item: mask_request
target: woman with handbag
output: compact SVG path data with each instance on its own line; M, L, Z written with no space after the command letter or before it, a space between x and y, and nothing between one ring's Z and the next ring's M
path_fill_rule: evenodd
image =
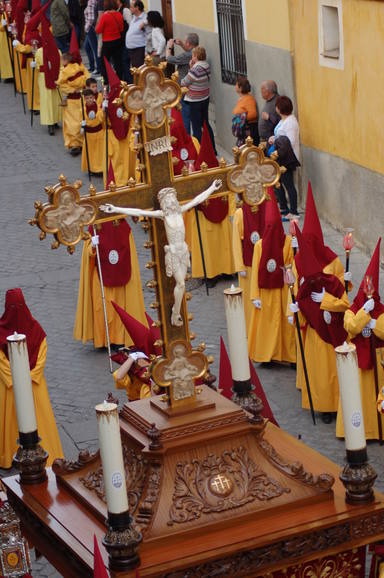
M244 143L247 136L251 136L255 145L259 145L258 122L258 117L256 100L251 93L251 87L247 78L240 75L237 79L235 87L236 92L239 96L237 103L233 110L232 125L232 133L237 139L236 146L240 146Z

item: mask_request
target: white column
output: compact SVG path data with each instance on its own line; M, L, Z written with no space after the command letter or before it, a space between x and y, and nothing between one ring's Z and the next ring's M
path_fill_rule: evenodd
M232 377L234 381L246 381L250 379L250 375L246 329L246 325L243 302L243 290L233 285L229 288L224 290L224 300L229 346L229 354L232 371Z
M104 402L95 407L98 425L100 451L108 512L112 514L118 514L128 511L128 502L122 450L119 419L117 408L117 404Z
M29 361L28 352L26 341L26 335L15 333L7 337L8 347L8 353L11 370L13 391L15 400L16 413L18 425L18 431L25 434L33 432L37 430L37 426L34 401Z
M335 349L336 355L336 361L343 417L345 442L347 450L360 450L366 448L366 442L361 397L358 367L356 349L355 345L345 343Z

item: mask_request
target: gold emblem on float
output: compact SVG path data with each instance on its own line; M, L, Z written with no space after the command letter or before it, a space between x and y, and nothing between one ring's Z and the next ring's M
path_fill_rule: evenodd
M219 496L228 496L233 490L233 483L231 479L224 474L220 473L211 477L208 482L209 489L214 495Z

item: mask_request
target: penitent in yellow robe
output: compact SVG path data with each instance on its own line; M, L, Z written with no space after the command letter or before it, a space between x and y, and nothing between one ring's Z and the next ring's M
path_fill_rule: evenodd
M64 144L66 148L81 148L83 140L81 133L82 110L81 105L81 100L79 92L85 87L86 80L89 76L89 72L85 68L83 64L74 63L70 63L61 69L57 83L62 94L67 96L66 104L63 108L63 130ZM69 79L80 73L83 73L79 77L72 80ZM80 98L71 98L72 94L78 95Z
M324 412L336 412L338 408L339 398L339 388L336 364L336 357L334 346L325 342L318 334L315 330L306 323L304 348L306 362L313 404L315 411ZM347 310L350 306L346 293L339 299L326 292L323 299L320 307L322 311L337 312L341 313ZM302 378L302 407L306 409L310 407L306 388L304 378ZM305 321L303 316L299 314L300 324L305 325Z
M127 394L128 401L134 401L146 398L151 396L151 389L150 385L145 382L141 381L138 377L134 376L131 378L128 373L122 379L118 380L116 376L117 370L113 374L116 389L125 389Z
M252 268L245 265L243 259L243 254L242 243L244 236L244 231L243 212L241 208L235 210L233 223L232 246L235 272L245 271L246 277L238 275L238 281L239 287L243 289L243 300L247 331L248 331L253 306L251 302L250 295L251 274Z
M33 69L30 64L34 62L33 58L30 57L26 59L25 78L25 84L24 88L27 95L27 104L30 111L32 107L32 80L34 85L33 88L33 110L40 110L40 100L38 84L38 75L35 68L35 72L33 75ZM19 43L15 49L19 54L21 64L23 60L23 54L32 54L32 47L28 44L25 45L19 42Z
M361 396L364 420L365 435L366 439L379 439L378 426L377 397L375 387L374 372L373 368L365 370L359 368L359 375ZM368 324L371 318L362 308L355 314L350 310L346 311L344 317L344 326L349 335L350 340L362 332L363 328ZM342 412L341 403L339 403L336 425L336 437L344 437L343 419ZM384 340L384 313L378 317L373 333L380 339ZM379 393L384 385L384 377L381 369L379 357L380 353L377 349L377 362L379 382L378 387ZM380 416L382 423L382 430L384 433L384 423L383 416Z
M31 371L31 375L35 407L38 431L42 446L49 454L47 465L50 466L55 459L63 457L62 447L50 401L44 373L47 351L46 338L41 345L35 367ZM0 468L10 468L12 464L12 459L17 449L18 431L10 365L3 351L0 351L0 406L1 410L0 449Z
M62 114L61 113L62 109L60 106L60 97L58 91L55 89L48 89L45 84L45 77L43 72L39 72L40 66L43 66L43 49L39 48L36 53L35 57L36 65L36 74L38 74L38 82L40 98L40 125L53 125L61 121Z
M92 248L90 239L84 243L81 266L77 307L74 331L74 337L84 343L93 339L94 347L103 347L107 346L100 282L97 270L96 256ZM114 301L136 319L147 327L139 266L133 235L131 231L130 238L131 264L131 279L125 286L117 287L104 287L110 342L116 344L123 344L128 347L134 345L122 322L111 302Z
M108 168L111 162L114 172L116 186L126 186L129 178L136 178L137 181L140 181L140 173L136 174L136 165L137 159L135 151L133 150L134 138L134 134L132 128L130 128L126 138L121 140L117 139L110 127L108 130ZM105 142L104 140L103 154L103 178L105 184L107 175L106 170L106 161L105 163L106 149ZM104 138L105 140L105 130L104 132Z
M92 121L86 113L86 106L84 108L85 119L89 128L94 129L100 128L95 132L91 132L87 131L86 137L87 141L85 141L85 134L83 137L83 144L81 162L81 170L87 172L88 172L88 168L86 142L87 142L89 161L89 170L93 173L102 173L104 168L103 161L103 149L105 142L105 132L103 126L103 111L99 109Z
M13 78L12 66L8 46L6 27L2 25L2 20L0 20L0 72L1 80L5 80Z
M228 214L221 223L213 223L208 220L201 211L198 211L199 221L207 275L210 279L222 274L235 274L235 268L232 249L232 225L229 217L235 213L236 203L234 194L228 194L229 208ZM204 274L199 240L197 227L195 209L188 211L185 215L186 241L191 254L191 269L193 278L203 278Z
M296 351L294 329L288 322L286 315L286 307L288 296L288 286L284 284L283 288L273 289L263 289L258 286L258 273L262 252L262 239L255 244L252 265L250 296L251 300L260 299L261 303L261 310L253 306L248 333L248 346L250 358L257 362L282 361L294 363L296 359ZM292 263L293 251L291 245L291 238L286 236L283 250L284 264Z
M26 76L26 69L22 67L22 56L15 46L12 45L12 54L14 59L15 79L16 88L17 92L22 93L20 92L26 93L26 83L27 85Z

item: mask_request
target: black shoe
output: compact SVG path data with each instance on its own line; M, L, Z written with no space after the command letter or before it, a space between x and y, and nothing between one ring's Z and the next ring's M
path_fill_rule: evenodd
M332 423L333 416L331 412L324 412L326 413L322 413L321 418L323 422L323 423L328 424Z
M296 370L296 363L292 363L294 362L290 363L291 370L292 369Z
M70 149L70 154L73 156L78 156L81 152L82 149L79 147L75 147Z
M51 136L55 134L54 125L48 125L48 132L50 136L51 134Z
M38 116L40 115L40 111L36 110L34 110L33 113L33 115Z
M214 288L216 286L217 282L218 281L216 277L214 278L207 279L207 284L208 288Z

